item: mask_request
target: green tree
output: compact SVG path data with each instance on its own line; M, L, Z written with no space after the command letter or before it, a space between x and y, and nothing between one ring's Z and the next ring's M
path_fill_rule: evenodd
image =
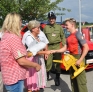
M7 14L7 13L12 12L16 12L22 15L22 19L25 20L27 20L28 21L33 19L44 20L48 17L46 16L48 12L54 9L57 10L61 8L56 5L59 4L61 2L63 2L63 0L54 0L54 2L51 0L0 0L0 24L1 26L4 19ZM65 9L64 7L63 9Z
M0 0L0 26L1 26L4 19L7 14L7 13L11 12L15 12L14 11L19 13L19 7L20 7L16 1L17 0Z

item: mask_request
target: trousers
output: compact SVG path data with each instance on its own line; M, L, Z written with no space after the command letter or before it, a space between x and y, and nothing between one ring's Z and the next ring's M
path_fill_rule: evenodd
M70 76L71 83L72 91L73 92L88 92L87 85L86 84L87 82L86 77L85 70L82 72L77 76L73 79L72 80ZM72 67L69 69L70 75L71 76L72 76L74 72L74 69ZM75 58L79 59L80 57L80 55L74 55Z
M5 87L7 91L8 92L23 92L24 88L24 80L21 80L16 83L11 85L5 85Z

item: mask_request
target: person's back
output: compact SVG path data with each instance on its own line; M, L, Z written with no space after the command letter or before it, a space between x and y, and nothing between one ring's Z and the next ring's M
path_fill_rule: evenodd
M3 79L4 83L5 84L9 84L9 86L12 82L13 83L17 81L22 78L22 79L25 79L25 76L23 76L23 78L20 76L24 74L25 74L26 70L22 67L20 65L20 68L17 62L14 62L16 61L12 58L15 57L11 54L13 54L11 51L11 47L13 50L17 50L14 45L12 48L12 44L14 44L15 45L14 43L17 43L14 41L19 39L21 41L20 39L22 38L20 38L14 34L11 34L7 32L8 33L4 33L4 35L3 35L0 47L0 56L6 56L4 58L0 57L0 60L2 60L1 65L2 69L6 71L7 72L3 72L2 70L3 77L7 76L7 80L6 78ZM10 76L15 77L17 75L19 76L17 77L13 80L12 81ZM26 53L24 49L23 53ZM16 46L20 46L18 45L16 45ZM20 52L21 51L17 52L20 53ZM19 71L19 72L16 71L20 70ZM16 52L15 55L17 54ZM18 43L19 44L19 40ZM7 75L8 73L8 77Z
M26 78L25 74L26 76L26 69L30 67L34 67L37 71L41 68L39 64L31 62L30 61L26 59L27 52L24 45L22 43L20 33L21 23L20 19L21 19L20 15L16 13L8 13L3 23L2 29L3 35L1 39L0 46L0 61L2 76L3 82L5 87L7 91L12 92L23 92L24 84L24 79Z

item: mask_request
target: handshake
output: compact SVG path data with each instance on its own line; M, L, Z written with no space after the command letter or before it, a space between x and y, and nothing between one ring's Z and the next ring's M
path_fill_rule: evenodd
M38 51L37 54L44 54L48 55L51 54L56 53L56 50L49 50L45 51ZM27 51L27 57L29 57L34 56L32 52L31 51Z
M55 53L61 53L66 51L66 46L63 47L63 48L56 50L43 50L46 46L47 44L43 42L38 42L37 44L33 45L32 44L28 47L27 52L27 57L35 56L37 54L43 54L47 55Z
M56 53L56 50L48 50L44 51L38 51L37 54L44 54L48 55L51 54ZM27 57L29 57L34 56L32 52L31 51L27 51Z

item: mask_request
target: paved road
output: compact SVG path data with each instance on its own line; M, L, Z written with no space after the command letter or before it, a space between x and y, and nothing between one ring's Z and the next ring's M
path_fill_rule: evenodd
M61 75L61 80L60 78L61 85L58 87L54 85L54 80L52 79L56 77L55 76L54 74L51 74L51 80L47 82L47 87L43 90L39 91L42 92L71 92L71 87L69 77L69 73L67 72L63 72ZM89 70L91 71L87 71L86 74L87 78L87 82L88 92L93 92L93 70Z
M40 92L71 92L70 82L69 77L69 76L68 72L64 72L61 74L61 78L60 81L61 85L59 86L55 86L54 83L55 74L51 74L51 76L49 77L51 77L50 81L47 82L47 87L42 91Z
M55 75L51 73L50 76L50 81L47 82L47 86L44 90L40 90L40 92L71 92L71 87L69 78L69 74L70 73L66 72L63 71L61 75L61 80L60 78L61 85L57 87L57 86L54 85L54 81ZM88 92L93 92L93 70L89 70L91 71L87 71L86 74L87 78L87 82ZM6 92L5 90L4 92ZM27 92L26 90L25 92Z

